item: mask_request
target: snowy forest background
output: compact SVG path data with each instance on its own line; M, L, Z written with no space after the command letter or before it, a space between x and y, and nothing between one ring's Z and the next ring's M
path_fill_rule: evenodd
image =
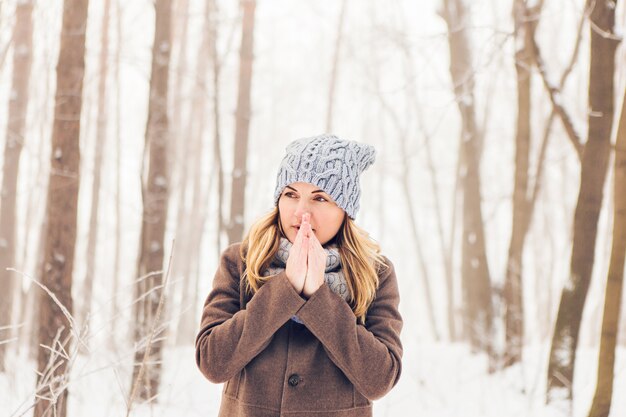
M220 253L231 242L239 241L253 220L271 209L277 167L290 141L325 132L374 145L378 152L375 164L361 176L361 208L357 219L395 264L400 287L404 353L402 377L394 390L374 405L375 416L607 416L626 416L626 313L620 309L626 250L626 117L624 112L626 53L621 39L626 22L623 0L321 0L0 0L0 156L2 183L0 206L0 416L216 416L222 387L207 382L195 367L193 345L203 301L210 290Z

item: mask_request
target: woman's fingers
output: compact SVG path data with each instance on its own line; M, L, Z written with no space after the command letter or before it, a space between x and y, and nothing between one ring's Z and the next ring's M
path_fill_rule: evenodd
M320 249L324 249L323 248L317 237L312 231L312 228L311 230L311 235L310 239L316 248Z
M306 213L304 214L303 214L299 232L301 231L306 235L304 236L310 237L312 233L312 231L310 223L310 213Z
M309 266L312 258L315 263L315 267L321 269L321 270L325 269L325 262L326 254L324 249L319 241L316 236L312 234L311 238L308 239L308 248Z
M307 244L308 248L309 256L316 254L319 256L324 253L324 250L316 235L313 232L310 223L306 223L303 227L306 228L305 232L308 232L308 240Z
M297 233L294 242L294 246L301 244L303 236L303 233L302 228L301 226Z
M327 255L316 236L311 233L311 237L307 241L308 246L307 271L305 283L303 290L304 297L310 297L318 288L324 284L324 277Z
M302 292L306 278L308 261L307 263L310 243L307 231L306 224L301 224L301 226L297 233L296 237L290 250L288 259L286 265L286 273L292 284L298 293Z
M306 254L308 251L309 242L308 244L308 236L302 225L298 231L292 248L295 252L297 258L301 259L303 254L306 259Z

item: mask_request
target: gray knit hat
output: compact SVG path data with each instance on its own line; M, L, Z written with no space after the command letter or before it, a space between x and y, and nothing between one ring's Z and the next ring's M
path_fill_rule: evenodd
M352 141L343 140L332 134L325 134L317 136L299 139L292 142L286 147L287 154L283 159L279 168L274 196L274 204L277 205L282 192L287 185L297 182L306 182L317 186L331 196L338 206L344 210L350 218L354 219L359 208L360 189L359 180L359 175L374 162L376 153L373 146Z

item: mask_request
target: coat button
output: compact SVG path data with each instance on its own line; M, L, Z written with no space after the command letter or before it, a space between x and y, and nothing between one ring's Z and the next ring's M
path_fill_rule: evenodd
M300 381L300 378L298 374L291 374L293 375L289 376L288 381L289 385L293 387L297 386Z

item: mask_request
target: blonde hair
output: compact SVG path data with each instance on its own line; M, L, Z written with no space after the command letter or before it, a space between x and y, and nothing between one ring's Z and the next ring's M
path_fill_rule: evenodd
M370 238L368 233L346 215L342 226L333 239L337 245L341 260L343 274L346 280L349 293L348 302L357 319L364 325L367 310L374 299L379 283L378 275L382 268L387 267L380 252L380 245ZM245 264L244 278L247 290L250 294L254 294L271 276L263 277L262 272L268 267L278 250L280 243L280 239L284 234L281 229L278 206L252 224L248 233L244 238L240 250L240 255Z

